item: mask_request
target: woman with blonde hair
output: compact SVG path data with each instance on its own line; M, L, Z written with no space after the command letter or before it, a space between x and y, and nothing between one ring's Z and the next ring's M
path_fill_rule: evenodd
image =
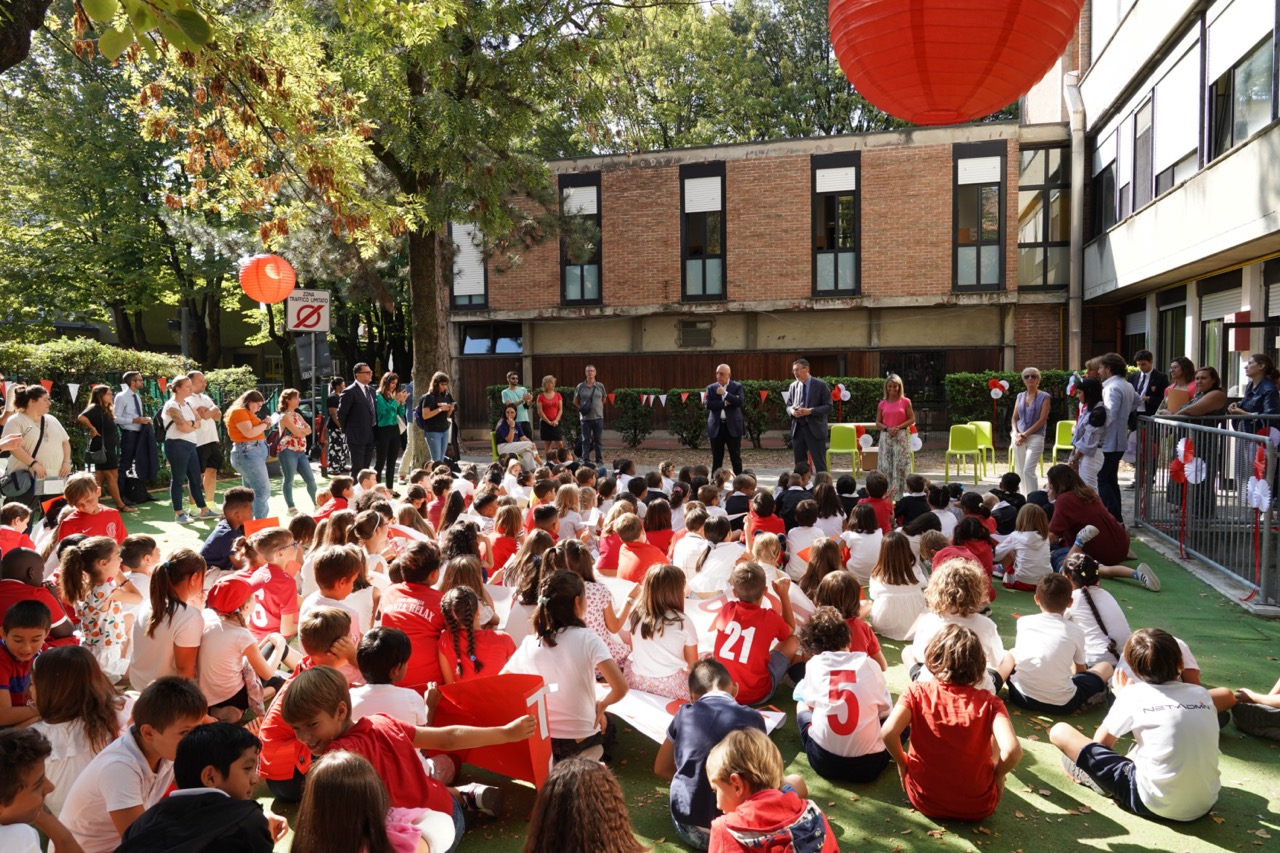
M881 438L879 445L879 468L889 481L891 497L896 498L906 493L906 478L910 472L912 461L910 442L910 429L916 421L911 401L904 394L904 387L900 375L889 373L884 384L884 396L877 406L876 426L880 430Z
M281 392L278 408L281 437L277 454L283 474L282 490L290 516L298 514L293 499L293 482L295 474L300 475L314 508L316 504L317 489L307 450L307 437L312 431L298 410L301 395L297 389L289 388Z

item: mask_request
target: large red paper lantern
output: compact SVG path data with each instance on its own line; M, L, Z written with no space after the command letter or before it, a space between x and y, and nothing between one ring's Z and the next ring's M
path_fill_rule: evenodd
M1073 38L1084 0L829 0L829 29L834 50L845 75L859 93L876 106L897 117L921 125L957 124L985 116L1013 103L1045 75Z
M295 290L296 273L287 261L275 255L267 254L243 259L240 263L240 284L246 295L253 301L268 304L275 304L283 301Z

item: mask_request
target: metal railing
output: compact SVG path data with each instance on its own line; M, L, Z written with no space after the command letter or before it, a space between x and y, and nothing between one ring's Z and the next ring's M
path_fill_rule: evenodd
M1275 504L1277 449L1269 437L1235 430L1226 418L1143 417L1139 418L1136 460L1135 516L1140 526L1177 548L1181 554L1191 556L1253 588L1264 603L1276 603L1280 595Z

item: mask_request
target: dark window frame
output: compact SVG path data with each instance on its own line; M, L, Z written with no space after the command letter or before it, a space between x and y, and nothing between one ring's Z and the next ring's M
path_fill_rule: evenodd
M591 217L579 214L585 218L593 218L597 230L601 232L601 238L598 242L592 259L584 263L576 264L570 261L566 253L566 240L561 236L560 243L560 302L562 306L570 307L585 306L597 306L603 304L604 281L603 276L603 254L601 222L602 207L601 172L596 171L584 173L563 174L558 176L558 191L560 199L560 210L563 216L564 190L572 188L594 187L597 194L595 216ZM580 281L585 282L585 267L597 266L598 295L594 298L569 299L567 288L567 274L570 267L580 267Z
M998 292L1007 288L1008 236L1007 220L1008 192L1008 144L1003 140L975 143L957 143L953 145L952 205L953 221L951 230L952 242L952 292ZM994 184L978 184L964 185L978 187L978 241L964 244L959 243L960 188L958 171L960 160L996 156L1000 158L1000 178L997 186L998 208L998 221L997 238L994 244L999 250L998 278L994 284L981 282L981 248L994 243L981 241L981 205L982 189ZM973 246L977 250L975 263L979 284L959 284L959 256L961 247Z
M495 355L509 355L524 354L522 323L496 321L488 322L465 323L459 325L459 345L458 350L460 357L469 357ZM479 336L470 336L467 332L486 330L489 347L485 352L468 352L467 340L482 340ZM520 342L520 351L498 350L498 340L511 340ZM510 334L513 330L517 334Z
M1020 161L1018 192L1037 191L1041 193L1041 235L1045 238L1039 241L1023 242L1019 231L1018 249L1019 253L1019 271L1018 288L1053 289L1067 287L1069 282L1048 283L1049 249L1054 248L1070 250L1070 239L1064 240L1049 240L1051 209L1049 194L1053 189L1065 194L1069 206L1071 182L1071 152L1069 146L1050 145L1020 148L1019 157L1024 152L1047 152L1053 150L1059 151L1060 163L1057 179L1051 180L1048 173L1047 156L1043 167L1044 177L1041 183L1022 183ZM1021 251L1025 248L1040 248L1044 251L1040 259L1041 271L1039 284L1025 284L1021 279Z
M811 156L811 293L814 298L847 298L861 295L861 265L862 261L861 242L861 189L862 178L860 162L860 150ZM839 199L852 197L854 222L853 247L853 287L848 289L840 289L839 255L850 250L836 248L818 249L816 243L818 231L823 221L820 205L824 206L829 199L836 199L837 212L840 204ZM849 191L819 192L817 188L817 174L820 169L855 168L855 190ZM827 290L819 290L818 271L819 258L822 254L835 256L836 279L834 288Z
M1280 27L1273 26L1271 31L1248 49L1223 75L1213 81L1205 79L1204 96L1204 116L1205 164L1209 163L1229 153L1250 137L1236 139L1234 133L1234 110L1236 98L1235 78L1237 71L1270 41L1270 57L1272 62L1270 94L1271 98L1270 124L1275 122L1280 107L1277 103L1278 70L1277 63L1280 59L1280 50L1277 46L1280 39L1275 38ZM1220 121L1219 111L1225 112L1225 121ZM1219 88L1225 80L1225 92Z
M449 289L449 300L452 311L472 311L487 310L489 306L489 273L488 264L484 261L482 253L482 267L484 286L483 293L478 297L473 295L461 298L469 301L462 302L454 289L454 273L456 257L456 253L451 256ZM448 234L451 245L455 243L453 233L454 224L451 220L448 226Z
M679 170L680 212L680 242L681 302L724 302L728 299L727 276L727 218L726 203L727 187L725 161L683 165ZM691 257L687 252L688 245L687 220L685 196L686 180L707 177L720 177L720 252L716 254L705 253ZM701 260L703 268L704 293L691 295L688 288L687 261ZM706 260L720 259L720 293L709 295L705 293Z

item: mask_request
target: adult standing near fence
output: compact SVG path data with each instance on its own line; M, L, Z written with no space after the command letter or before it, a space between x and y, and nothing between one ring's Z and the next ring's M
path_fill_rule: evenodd
M450 378L444 372L438 371L432 375L428 392L417 401L416 414L421 420L424 436L433 462L441 462L445 460L450 431L450 421L456 405L454 399L449 392Z
M40 497L46 494L62 494L63 480L71 472L71 450L69 437L64 428L49 412L51 402L49 394L42 385L18 386L14 395L15 412L4 425L3 436L21 435L22 444L12 449L7 472L29 471L34 481L25 494L15 498L37 511Z
M1137 429L1137 416L1154 415L1164 398L1165 390L1169 385L1170 380L1166 374L1154 369L1154 355L1148 350L1143 349L1134 354L1134 362L1139 372L1129 379L1134 388L1136 397L1134 410L1129 427L1132 431Z
M716 381L708 385L705 392L705 404L708 411L707 422L707 432L712 452L712 471L719 470L723 465L726 448L734 474L741 474L743 469L741 458L741 443L745 428L743 411L744 391L741 383L731 379L731 367L721 363L715 370Z
M225 415L228 434L233 443L230 460L233 467L241 476L242 485L254 491L253 512L254 519L267 518L269 513L270 481L267 466L268 453L265 436L271 426L270 421L257 417L266 399L255 389L244 392L231 404Z
M1098 373L1103 383L1103 403L1107 411L1106 435L1103 441L1103 463L1098 475L1098 493L1104 505L1118 522L1124 523L1118 479L1119 466L1127 446L1127 429L1130 413L1136 405L1136 393L1134 388L1127 380L1127 366L1123 357L1113 352L1101 356Z
M375 438L375 463L373 467L384 480L386 487L389 491L395 487L396 463L399 455L401 430L407 428L406 420L405 393L400 387L398 374L387 371L381 378L375 398L376 417Z
M372 380L373 370L367 363L360 362L354 366L354 382L339 394L338 419L347 444L352 476L356 475L359 471L370 467L374 459L376 415L375 393L369 384Z
M313 430L298 410L301 398L298 389L289 388L281 392L279 404L279 426L281 437L277 455L282 469L282 490L290 516L297 515L292 489L295 473L300 476L314 507L316 503L317 489L307 450L307 437Z
M878 403L876 423L881 435L878 466L889 481L891 494L895 499L907 493L906 478L910 473L911 465L910 428L916 423L913 407L909 398L905 397L903 382L899 375L891 373L886 376L882 400Z
M1234 415L1256 415L1273 416L1280 415L1280 392L1277 387L1280 376L1271 358L1267 354L1255 353L1250 356L1244 370L1249 381L1242 399L1228 407L1228 413ZM1241 418L1234 423L1237 430L1257 434L1260 430L1280 426L1280 421L1269 419L1253 419ZM1244 445L1252 455L1254 444Z
M590 364L585 367L585 380L576 386L574 397L581 421L582 460L588 460L594 448L595 464L599 466L603 465L603 456L602 441L603 437L605 388L603 384L596 381L597 370L595 366Z
M349 468L349 455L344 434L338 419L338 412L340 397L346 386L345 380L340 377L333 377L330 382L330 393L326 400L326 408L329 416L324 430L325 440L325 466L331 476L345 473Z
M791 419L790 427L794 460L797 465L811 461L813 471L826 471L827 419L832 406L830 389L825 382L811 375L809 362L802 358L793 362L792 371L795 378L786 395L786 410Z
M179 523L190 523L199 518L213 518L216 514L207 506L203 491L197 451L199 416L191 402L192 382L184 375L180 375L169 382L170 397L161 409L161 422L165 430L164 445L165 455L170 467L170 496L176 519ZM195 516L188 515L183 509L183 498L185 487L189 487L195 506L201 511Z
M520 384L520 378L518 372L512 371L507 374L508 387L501 392L501 401L504 405L509 404L515 404L517 408L516 420L523 424L530 437L534 436L530 411L534 401L533 396L529 390Z
M120 512L138 512L136 508L126 502L120 493L118 476L120 441L113 408L113 396L108 385L94 385L90 394L90 404L78 417L77 421L89 431L90 441L87 450L87 462L93 463L95 479L100 487L110 495Z
M549 460L552 449L564 448L563 432L560 425L563 414L564 401L556 388L556 378L552 375L546 375L542 381L542 390L535 401L538 414L540 439L545 443L545 454Z
M217 476L224 462L217 426L222 417L222 412L207 393L207 379L201 371L191 371L186 374L192 384L191 404L200 418L197 436L197 457L202 476L202 485L206 502L216 505Z
M143 469L148 467L145 461L149 456L147 443L143 441L146 433L151 431L151 420L145 414L140 393L144 383L141 373L133 370L122 375L122 391L115 395L113 408L117 425L121 432L121 441L118 471L126 475L138 464L137 477L146 484L154 478L145 476Z
M1035 367L1025 367L1020 375L1026 389L1017 395L1011 423L1011 443L1014 455L1014 468L1021 478L1022 491L1028 494L1039 489L1037 469L1043 454L1051 405L1051 395L1040 389L1041 372Z

